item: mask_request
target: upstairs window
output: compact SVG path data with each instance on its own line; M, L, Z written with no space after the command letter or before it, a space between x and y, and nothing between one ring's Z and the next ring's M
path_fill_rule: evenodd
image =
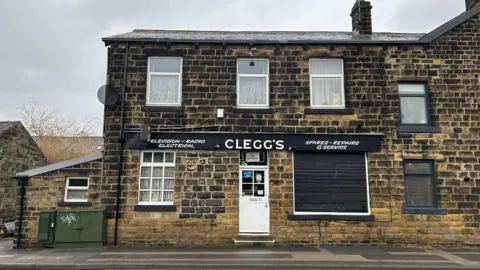
M149 57L148 62L147 96L147 105L162 106L180 106L181 104L182 58L164 57Z
M401 124L406 125L430 125L429 113L426 87L426 83L400 83L398 87L400 99Z
M153 151L143 151L141 159L139 187L139 205L173 205L174 195L174 183L175 161L175 152Z
M237 63L237 108L269 108L269 63L267 59L239 59Z
M83 177L68 177L66 180L64 201L67 202L88 202L88 198L89 178Z
M310 59L310 83L311 107L314 108L340 109L345 108L344 74L343 63L343 59Z

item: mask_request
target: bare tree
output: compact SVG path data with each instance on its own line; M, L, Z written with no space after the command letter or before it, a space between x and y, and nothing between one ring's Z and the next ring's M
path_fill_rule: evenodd
M59 116L58 110L41 106L38 100L34 99L27 104L23 105L20 112L21 118L23 124L33 137L46 156L50 163L57 162L88 154L95 150L96 146L101 143L101 138L93 136L100 125L100 119L95 118L85 122L81 122Z

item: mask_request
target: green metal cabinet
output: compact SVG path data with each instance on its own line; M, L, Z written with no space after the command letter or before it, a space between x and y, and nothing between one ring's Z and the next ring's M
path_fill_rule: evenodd
M58 210L56 214L55 223L55 230L54 247L100 247L104 245L106 241L106 214L105 210L93 210L87 209L85 210Z
M52 211L44 211L40 212L39 220L38 233L37 244L41 246L52 246L54 243L54 236L55 222L56 210Z

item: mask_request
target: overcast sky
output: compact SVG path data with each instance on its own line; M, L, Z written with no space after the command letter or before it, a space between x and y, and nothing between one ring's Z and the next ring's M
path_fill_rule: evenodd
M97 89L105 83L107 50L100 38L130 31L135 28L166 29L235 30L290 30L351 31L350 11L354 0L161 0L21 0L0 0L0 91L0 121L11 120L19 120L19 108L33 98L38 99L43 106L56 108L63 116L83 121L97 117L102 118L103 109L96 96ZM392 32L428 32L465 10L465 0L372 0L373 10L373 31Z

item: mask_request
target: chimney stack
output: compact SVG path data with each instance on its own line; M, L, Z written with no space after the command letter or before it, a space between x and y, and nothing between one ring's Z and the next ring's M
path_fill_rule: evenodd
M471 9L476 5L480 3L480 0L465 0L466 4L466 10L470 10Z
M354 34L363 35L372 35L372 17L371 12L372 6L369 1L361 0L356 0L356 1L353 7L350 15L352 19L352 30Z

